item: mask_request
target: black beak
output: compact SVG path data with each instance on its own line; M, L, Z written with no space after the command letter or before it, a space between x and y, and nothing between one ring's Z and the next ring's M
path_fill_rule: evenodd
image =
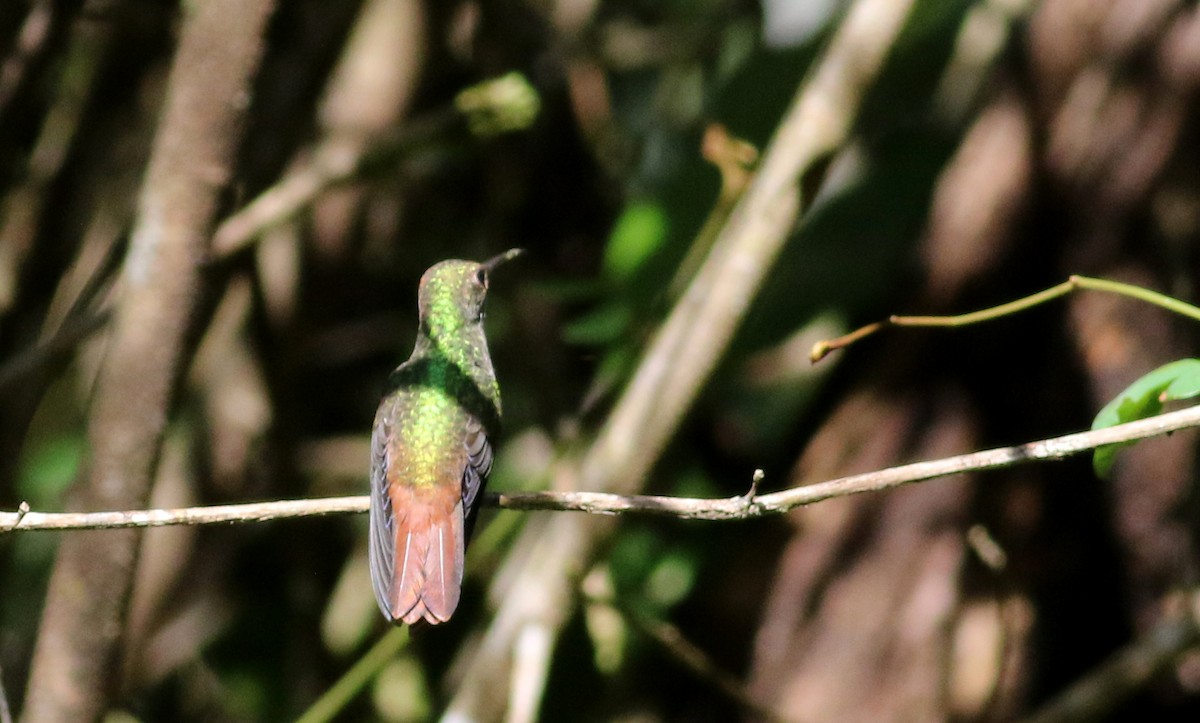
M479 265L489 274L499 265L508 262L525 253L524 249L514 248L502 253L483 262Z

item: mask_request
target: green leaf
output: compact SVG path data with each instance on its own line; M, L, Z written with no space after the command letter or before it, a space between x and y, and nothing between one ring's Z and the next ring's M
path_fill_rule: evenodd
M627 207L615 224L606 247L603 262L605 271L609 277L618 281L628 281L663 244L667 235L667 217L659 204L644 202L634 202Z
M1183 359L1165 365L1145 375L1137 380L1102 408L1093 421L1092 429L1096 430L1157 415L1161 412L1164 402L1189 399L1200 395L1200 359ZM1133 443L1128 442L1101 446L1094 451L1093 466L1098 476L1105 478L1109 476L1119 449Z

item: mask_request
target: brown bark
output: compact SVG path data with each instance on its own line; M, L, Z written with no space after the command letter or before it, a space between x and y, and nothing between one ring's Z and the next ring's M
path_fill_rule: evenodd
M147 501L176 387L190 357L189 339L202 289L201 266L220 207L221 195L229 181L254 74L263 50L263 33L273 4L272 0L215 0L188 7L167 90L166 103L140 200L139 213L122 276L122 294L115 313L109 349L97 385L89 420L90 468L75 495L76 506L103 508L141 506ZM52 577L30 677L23 721L85 721L99 719L105 712L119 666L114 665L124 627L140 535L132 530L113 533L84 532L64 538Z

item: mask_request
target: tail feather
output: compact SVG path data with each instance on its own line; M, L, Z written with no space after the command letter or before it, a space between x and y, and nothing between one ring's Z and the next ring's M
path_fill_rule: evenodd
M389 598L390 618L410 625L423 619L434 625L449 619L458 605L464 568L464 512L461 499L456 495L445 495L436 490L405 489L401 492L408 500L391 500L397 513L395 528L395 567L392 573Z

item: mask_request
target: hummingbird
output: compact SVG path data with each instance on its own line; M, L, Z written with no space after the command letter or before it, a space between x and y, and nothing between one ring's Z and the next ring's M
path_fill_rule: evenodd
M448 621L458 605L464 568L464 551L477 511L477 504L493 462L492 440L499 432L501 399L483 328L484 306L490 275L497 266L523 253L515 248L481 263L451 259L434 265L421 276L418 295L419 327L413 354L391 374L375 418L371 445L369 566L378 607L390 622L412 624L422 620L435 624Z

